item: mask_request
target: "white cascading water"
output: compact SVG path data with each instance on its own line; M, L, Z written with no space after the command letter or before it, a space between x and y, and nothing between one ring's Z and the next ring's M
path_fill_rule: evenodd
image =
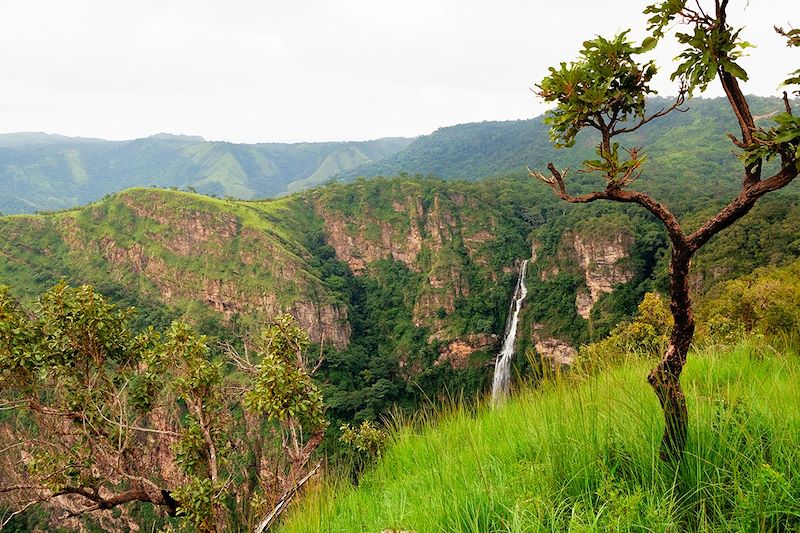
M496 361L493 379L492 396L493 403L497 403L509 395L511 383L511 363L513 358L520 311L524 300L527 294L527 288L525 282L525 278L528 261L527 259L522 262L519 276L510 309L503 342L502 349Z

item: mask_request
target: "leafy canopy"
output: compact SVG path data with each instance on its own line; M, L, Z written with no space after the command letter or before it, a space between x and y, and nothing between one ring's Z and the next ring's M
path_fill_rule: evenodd
M179 526L189 531L221 531L236 528L264 514L293 487L322 438L326 426L322 398L305 365L303 352L308 345L308 337L289 316L279 316L262 334L253 353L244 358L215 350L206 337L197 334L190 326L175 322L162 334L149 327L138 333L131 326L134 309L118 309L87 285L73 288L62 282L40 296L31 309L24 309L12 296L8 287L0 286L0 413L6 423L0 435L0 494L10 494L20 509L67 494L85 507L74 513L108 509L131 502L143 502L166 508L169 514L182 517ZM229 505L238 499L247 503L234 511Z
M546 102L558 102L557 108L550 112L545 122L551 126L551 138L558 147L569 147L574 145L577 133L586 126L600 127L607 124L645 116L645 97L657 93L648 85L657 71L654 61L640 64L633 57L647 51L646 45L638 46L628 39L626 31L609 40L601 37L584 42L580 60L568 64L563 61L558 68L550 67L550 74L538 86L540 95Z
M727 1L714 3L713 11L704 10L701 2L691 3L686 0L667 0L647 6L644 13L650 15L647 28L651 34L638 45L628 38L628 30L610 39L600 37L584 42L579 59L549 69L550 74L537 85L539 95L547 102L554 102L558 105L548 113L545 122L551 127L550 136L557 147L573 147L578 133L587 127L598 131L602 137L597 149L600 159L583 162L587 171L598 171L604 174L609 187L620 188L632 183L639 175L645 158L638 148L629 149L629 158L620 157L619 144L611 140L618 135L631 132L653 119L663 115L682 104L685 96L696 90L703 92L714 79L721 77L725 87L738 87L733 80L748 81L748 75L738 61L752 45L740 38L742 30L727 23ZM800 118L792 115L787 102L787 111L774 116L775 125L767 129L750 124L742 126L746 130L743 141L734 141L746 166L752 169L761 161L780 156L786 161L796 161L800 153ZM649 116L645 116L645 98L657 92L649 86L657 70L655 62L637 59L658 45L673 22L679 22L689 27L688 31L675 32L674 38L685 48L676 59L677 65L670 78L680 82L676 104ZM800 47L800 30L775 28L777 32L786 37L788 46ZM800 83L800 70L796 70L783 82L784 86ZM734 93L730 98L742 100L743 96ZM550 179L543 179L552 186L556 183Z

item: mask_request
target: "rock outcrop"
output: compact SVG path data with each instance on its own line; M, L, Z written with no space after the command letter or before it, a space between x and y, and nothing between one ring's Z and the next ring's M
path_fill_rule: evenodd
M560 339L547 335L543 324L533 323L531 330L531 339L538 354L555 368L571 365L577 352L575 348L568 343Z
M316 210L323 220L327 242L334 248L338 260L347 263L353 273L357 275L363 274L370 263L383 259L394 259L403 263L410 269L418 271L417 260L423 244L421 220L423 216L423 208L419 198L413 198L404 203L392 202L392 208L400 217L407 227L398 228L396 224L367 216L360 220L353 220L340 213L330 209L322 203L317 203Z
M571 233L564 236L564 242L569 243L574 251L577 262L584 275L586 289L579 289L576 298L576 307L579 315L588 321L592 309L602 295L606 293L611 293L616 285L629 282L633 278L634 274L629 262L629 249L633 242L633 236L628 232L622 230L613 234L599 235L586 235L579 233Z
M441 349L440 354L434 364L439 365L449 363L453 369L463 369L469 367L472 354L480 350L484 350L488 349L492 350L496 349L499 342L499 336L491 334L470 334L461 339L457 339L448 343Z

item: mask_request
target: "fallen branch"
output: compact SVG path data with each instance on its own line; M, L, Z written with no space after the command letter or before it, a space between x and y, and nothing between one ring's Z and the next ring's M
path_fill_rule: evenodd
M295 495L311 477L313 477L321 466L321 462L318 462L315 467L311 470L302 478L291 489L287 490L272 510L254 529L254 533L262 533L270 528L280 515L287 507L291 500Z

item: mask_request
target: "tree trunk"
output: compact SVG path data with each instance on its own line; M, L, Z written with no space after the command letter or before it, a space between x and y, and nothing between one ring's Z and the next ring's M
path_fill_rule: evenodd
M694 333L694 320L689 291L689 276L691 252L688 246L674 245L670 265L670 308L675 322L667 350L658 365L649 372L648 380L660 401L664 413L665 427L660 454L663 461L673 462L680 460L686 443L688 418L685 398L680 382L680 377Z

